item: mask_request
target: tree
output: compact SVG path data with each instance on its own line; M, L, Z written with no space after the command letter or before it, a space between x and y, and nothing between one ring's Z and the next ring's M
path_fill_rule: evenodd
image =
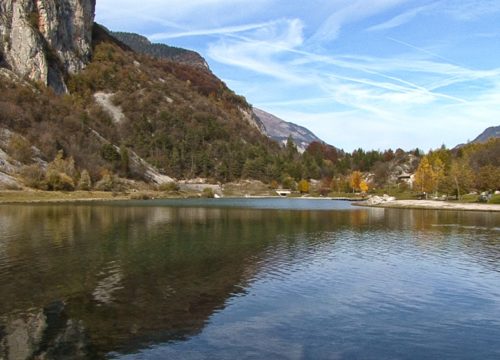
M448 185L448 187L451 187L455 193L458 199L460 200L461 193L468 191L472 188L474 181L474 176L473 172L468 163L468 159L464 158L454 160L451 165L449 173L445 181Z
M426 193L432 192L435 187L435 175L431 165L430 164L427 156L424 156L421 161L419 165L415 174L415 184L422 192Z
M92 182L88 171L87 170L83 170L80 176L80 178L77 186L78 190L90 191L88 190L90 190L92 186Z
M129 174L129 154L128 150L124 145L120 146L120 154L119 152L120 158L120 170L123 175L123 176L127 177Z
M360 189L362 193L366 193L368 191L369 187L366 181L362 180L360 184Z
M476 176L476 183L477 187L481 190L496 190L500 188L500 168L491 165L487 165L480 168Z
M445 175L445 165L443 161L439 158L436 158L433 163L432 168L434 175L434 189L437 193L439 186L440 182L444 179Z
M308 181L304 179L298 183L298 189L300 193L309 193L310 189L310 185Z
M74 178L76 174L76 171L73 158L71 157L64 159L64 155L62 150L60 150L53 161L47 165L46 178L49 189L50 190L74 191L75 187Z
M354 193L355 190L360 190L360 187L362 179L362 175L360 171L353 171L350 177L350 185Z

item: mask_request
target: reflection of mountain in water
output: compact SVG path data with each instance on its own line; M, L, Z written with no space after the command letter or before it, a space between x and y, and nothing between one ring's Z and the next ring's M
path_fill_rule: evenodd
M455 213L416 212L376 209L358 209L350 211L287 211L231 209L100 206L13 206L0 208L0 226L3 230L0 237L0 292L3 297L0 308L0 355L7 359L26 358L37 353L52 354L50 358L67 358L61 348L88 355L94 351L101 356L109 352L133 352L153 344L185 339L200 332L213 314L224 308L231 297L242 293L260 274L297 259L306 262L324 247L342 239L342 233L393 232L392 241L397 241L397 234L406 230L430 232L432 236L423 236L415 246L434 247L447 246L439 243L438 231L431 225L435 223L476 223L488 226L498 218L470 214L469 219ZM13 344L28 344L31 354L13 352ZM479 243L464 250L482 257ZM335 234L335 236L308 236L311 234ZM47 308L58 315L49 317Z
M278 242L282 235L304 233L311 229L329 228L334 224L348 224L351 216L355 222L361 211L345 212L335 216L325 212L314 215L308 212L266 212L251 210L189 208L60 206L17 206L16 210L0 208L0 221L10 236L3 236L1 243L5 253L5 259L0 260L7 270L1 275L0 292L6 295L0 305L0 317L7 325L0 348L8 360L13 337L20 336L20 341L29 342L31 350L36 351L39 341L38 329L44 326L44 316L28 311L34 305L40 309L57 299L66 304L64 313L72 319L69 330L59 326L59 336L69 339L65 334L78 324L78 329L86 328L91 345L101 354L111 351L133 351L153 343L182 339L198 333L214 312L223 308L228 298L242 292L263 266L269 266L283 248ZM25 324L22 332L13 330L21 321Z
M85 331L82 321L75 321L68 318L65 309L65 305L61 302L54 302L42 310L37 313L27 314L14 319L7 323L4 327L0 328L0 359L85 359L96 356L96 355L89 346L88 338Z

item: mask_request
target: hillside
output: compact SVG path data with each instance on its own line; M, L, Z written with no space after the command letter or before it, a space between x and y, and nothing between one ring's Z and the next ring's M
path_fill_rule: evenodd
M5 187L12 188L27 186L51 190L76 188L83 174L89 172L91 184L107 189L119 189L130 185L125 179L141 180L153 184L161 184L177 179L202 177L225 182L242 178L253 178L268 181L279 172L279 159L282 150L265 136L245 99L235 94L206 68L154 58L133 52L114 38L102 27L94 25L91 37L92 58L90 62L82 63L82 69L74 72L61 68L64 85L51 83L47 78L33 78L33 82L24 80L25 74L14 67L7 57L1 70L0 129L5 136L0 145L0 170ZM40 58L48 58L50 54L40 51ZM35 40L43 41L35 30ZM61 92L68 92L62 96L54 94ZM34 11L28 6L25 11ZM31 29L32 24L23 24Z
M286 144L287 140L291 136L295 144L300 152L304 152L311 143L316 142L323 142L316 135L306 128L290 122L287 122L275 116L260 109L254 107L253 109L254 113L262 122L265 128L266 134L272 139L281 144Z
M493 126L495 127L490 127L488 128L476 138L471 142L475 143L484 143L493 138L500 138L500 126Z
M109 31L110 35L114 37L137 53L151 56L158 59L163 59L170 60L176 63L184 64L194 66L203 69L209 70L209 66L204 58L196 52L176 47L169 46L165 44L152 43L145 37L135 33L117 32ZM300 152L304 152L308 145L315 141L321 142L322 141L309 130L300 126L283 120L275 116L257 108L253 108L253 112L256 117L253 121L260 130L270 138L284 145L290 135Z
M138 53L151 56L160 59L170 60L175 62L207 69L209 68L207 63L203 57L196 52L176 47L169 46L164 44L152 43L145 37L135 33L119 32L110 32L111 35L129 47L134 51Z

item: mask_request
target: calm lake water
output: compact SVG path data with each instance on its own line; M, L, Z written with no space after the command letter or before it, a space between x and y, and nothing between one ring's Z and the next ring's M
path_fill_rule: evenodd
M382 209L351 207L347 202L279 199L122 202L84 205L0 205L0 359L30 359L44 356L48 359L108 358L129 359L500 359L500 214L465 212Z

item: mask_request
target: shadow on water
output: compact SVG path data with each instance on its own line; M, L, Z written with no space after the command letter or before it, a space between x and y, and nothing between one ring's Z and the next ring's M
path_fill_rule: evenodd
M406 251L401 241L421 255L454 248L453 252L472 258L487 269L499 271L500 246L498 236L491 236L492 231L498 234L499 216L494 214L391 210L358 208L328 211L303 210L247 209L239 207L166 206L150 203L137 203L133 205L81 205L33 206L11 205L0 208L0 359L24 359L42 357L57 359L103 357L110 353L131 353L156 344L185 340L201 333L213 315L223 311L231 299L245 296L252 284L277 270L289 271L298 263L306 263L325 253L352 252Z

